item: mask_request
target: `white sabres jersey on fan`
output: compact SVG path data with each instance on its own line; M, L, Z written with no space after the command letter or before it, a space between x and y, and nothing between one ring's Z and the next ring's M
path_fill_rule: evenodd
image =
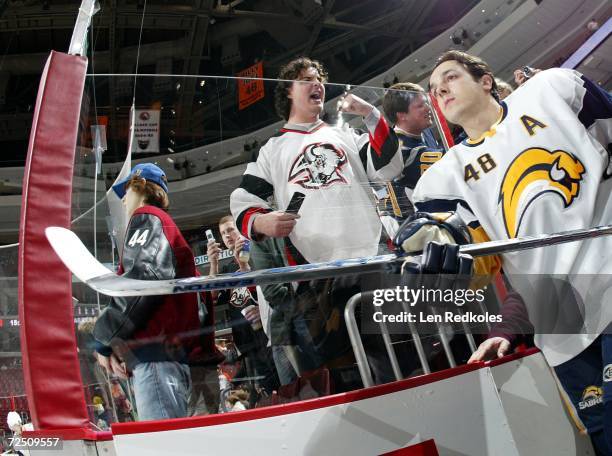
M239 187L231 194L230 207L238 228L245 236L252 238L252 224L255 216L272 210L268 201L272 195L279 211L286 209L295 191L305 194L296 225L289 237L292 243L308 263L347 258L376 255L381 233L381 223L374 204L369 181L388 181L399 175L403 167L398 139L375 108L364 120L370 133L362 134L351 128L333 127L320 120L310 125L287 124L261 148L255 161L249 163Z
M414 195L417 210L427 212L443 212L456 210L469 225L494 240L588 228L612 223L612 168L610 160L612 137L612 104L608 94L573 70L551 69L537 74L502 102L499 121L478 140L467 140L455 146L439 161L427 170L418 183ZM558 365L578 355L606 328L612 319L612 295L606 295L612 275L612 236L502 255L503 268L513 287L525 300L530 319L536 328L535 340L552 366ZM555 274L555 281L543 274Z

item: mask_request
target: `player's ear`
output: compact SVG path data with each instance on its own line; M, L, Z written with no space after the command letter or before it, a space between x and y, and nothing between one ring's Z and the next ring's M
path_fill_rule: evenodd
M488 74L486 74L481 77L480 82L486 92L490 92L493 86L493 79L492 75Z

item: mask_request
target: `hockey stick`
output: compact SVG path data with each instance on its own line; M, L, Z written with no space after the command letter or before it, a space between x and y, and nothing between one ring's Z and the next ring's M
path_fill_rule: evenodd
M47 238L58 256L77 278L99 293L119 297L172 294L205 291L250 286L328 278L343 274L356 274L380 271L384 270L389 264L402 263L411 257L391 254L341 260L246 272L238 272L210 277L198 277L153 281L138 280L119 276L100 263L87 249L76 235L68 229L57 227L48 227L45 231ZM612 225L608 225L589 229L576 230L547 235L509 239L461 246L460 252L474 256L484 256L535 248L593 238L612 234Z

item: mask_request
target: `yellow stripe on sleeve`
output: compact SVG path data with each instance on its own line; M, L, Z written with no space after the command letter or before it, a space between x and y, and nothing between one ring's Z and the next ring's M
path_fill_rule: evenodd
M502 265L502 261L500 255L492 255L474 258L474 280L472 281L471 288L481 288L488 284L495 275L500 272ZM470 233L472 237L472 242L477 243L488 242L490 239L483 228L480 226L477 228L468 227Z

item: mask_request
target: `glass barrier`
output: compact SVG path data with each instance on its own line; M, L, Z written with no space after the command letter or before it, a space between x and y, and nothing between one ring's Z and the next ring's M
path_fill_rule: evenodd
M92 94L92 87L87 87L84 93L75 160L72 201L72 220L71 229L80 237L91 252L112 270L116 270L117 260L117 252L109 235L110 212L105 196L107 191L103 170L99 163L101 149L96 150L104 140L94 126L97 124L95 115L96 101ZM94 429L108 430L113 422L135 421L135 417L128 382L109 376L96 360L93 332L95 321L101 310L109 304L110 298L96 293L88 287L74 279L73 285L74 329L77 339L80 367L84 390L84 396L91 424Z
M13 410L19 414L23 423L30 422L30 414L24 384L19 328L17 285L17 272L18 246L12 246L0 247L0 448L7 449L8 445L5 439L13 435L7 424L7 414Z
M169 182L170 216L174 222L164 222L163 234L175 221L192 253L182 250L177 276L191 276L194 265L202 275L237 271L243 242L236 233L252 226L249 207L294 212L300 216L291 235L250 243L248 268L255 269L389 253L389 242L401 222L415 211L410 201L416 180L444 154L440 132L433 126L427 95L420 92L338 84L318 84L261 79L171 75L90 75L86 83L75 163L72 228L98 259L115 271L120 267L125 245L144 249L153 232L133 227L126 238L115 215L117 202L105 196L119 175L128 154L133 162L152 162L163 168ZM308 399L364 387L369 374L374 385L465 364L480 336L488 331L488 323L418 326L403 322L398 326L375 325L376 292L404 285L398 273L388 272L234 289L170 298L111 300L74 280L74 329L77 335L84 393L93 426L105 431L113 423L176 416L222 413ZM17 411L26 423L29 419L20 354L17 303L17 246L0 250L0 430L9 432L4 417L9 410ZM413 126L397 131L402 148L400 166L394 170L385 148L389 137L377 128L376 117L341 113L343 99L357 104L356 112L365 106L355 96L376 107L391 124L399 124L398 113ZM300 101L302 112L298 124L284 125L277 111L284 108L275 93L284 85L288 90L284 97ZM125 321L130 327L109 335L110 310L131 305L138 314ZM178 410L167 404L153 408L151 378L156 375L167 399L184 398ZM475 311L498 310L498 302L489 287ZM32 104L17 107L15 114L29 125ZM349 333L356 329L365 356L361 360ZM231 200L237 220L227 221ZM33 87L39 76L30 76Z
M338 84L206 77L88 76L83 104L73 190L73 229L102 263L117 271L125 247L132 253L123 258L133 277L153 278L168 265L162 253L151 254L141 263L130 263L133 252L146 252L151 239L167 242L172 224L177 224L191 252L176 237L170 244L175 256L172 273L184 278L195 274L194 264L202 275L275 267L389 253L389 242L401 222L414 211L409 199L417 179L444 154L425 93ZM85 393L92 424L104 430L113 422L219 413L272 405L353 390L364 386L345 320L346 302L359 293L370 297L356 307L355 320L375 384L393 381L399 374L387 357L390 344L396 350L401 379L467 362L474 341L463 334L474 330L464 325L437 327L421 334L412 328L382 337L380 327L366 329L363 322L372 290L399 286L400 274L381 273L162 297L115 300L95 293L81 283L73 283L75 318ZM127 154L131 116L135 123L131 154L132 164L151 161L167 173L170 205L162 229L149 224L161 215L149 214L127 231L124 242L109 208L120 203L105 195L119 174ZM232 252L245 249L238 229L249 229L252 207L297 213L299 217L291 234L250 243L249 259ZM270 112L290 106L275 99L275 92L282 86L303 110L295 118L313 121L267 124ZM415 130L398 131L399 141L379 122L379 112L393 124L409 116ZM168 404L156 405L149 399L153 393L163 394ZM343 111L369 112L374 105L374 114L365 117ZM121 320L125 305L133 310L129 319ZM230 202L238 220L230 219ZM158 391L153 391L154 377L158 377ZM129 106L134 93L136 110Z

